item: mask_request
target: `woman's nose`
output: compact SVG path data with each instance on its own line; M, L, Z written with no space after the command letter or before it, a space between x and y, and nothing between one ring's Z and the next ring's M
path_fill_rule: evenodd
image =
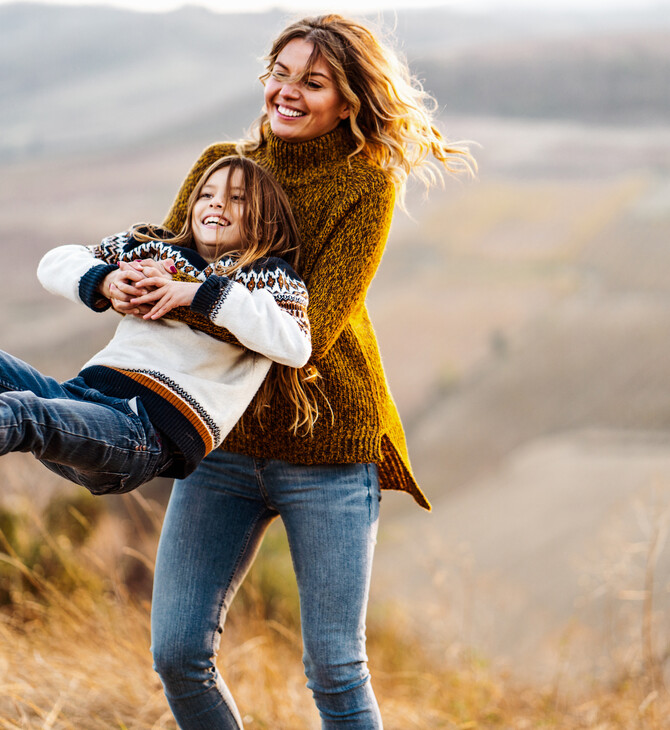
M286 98L294 99L298 97L299 91L295 83L284 83L280 91L280 95Z

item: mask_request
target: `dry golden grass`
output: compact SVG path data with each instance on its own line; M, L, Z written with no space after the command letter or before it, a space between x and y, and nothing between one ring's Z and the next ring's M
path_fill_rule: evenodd
M5 597L0 616L0 729L143 730L176 727L150 662L149 601L144 587L129 589L127 580L132 571L120 569L122 555L130 551L119 543L110 547L110 534L142 534L142 542L131 547L132 559L150 566L157 536L145 526L156 522L152 505L137 497L135 507L148 518L140 525L138 515L130 530L118 516L89 509L90 502L75 493L38 515L5 510L2 516L4 543L0 556L0 578ZM621 666L617 682L574 688L565 680L571 669L563 667L555 680L545 686L521 685L467 650L418 638L404 607L390 604L371 606L369 633L370 665L387 730L472 729L530 730L536 728L611 730L660 730L667 726L670 704L660 665L648 671ZM287 730L319 728L319 722L302 671L296 595L281 531L274 530L232 611L222 644L220 664L248 727ZM41 541L40 551L30 548Z
M149 652L148 606L119 595L93 598L81 590L70 597L52 596L53 603L24 605L0 622L4 650L0 666L0 728L38 728L88 730L116 728L135 730L176 727L151 667ZM406 636L401 636L391 621L386 626L371 626L370 651L373 675L387 730L427 730L431 728L496 728L521 729L542 728L617 730L662 730L670 707L666 690L650 690L642 679L628 679L613 687L587 687L580 697L567 698L551 687L519 687L472 659L452 659L441 666L432 654ZM298 637L274 621L237 620L227 632L223 650L226 656L225 676L235 694L247 727L298 730L318 727L318 721L302 675Z

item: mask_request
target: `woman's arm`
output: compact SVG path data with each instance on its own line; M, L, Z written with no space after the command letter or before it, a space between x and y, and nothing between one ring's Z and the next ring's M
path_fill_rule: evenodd
M332 227L332 233L309 271L304 272L310 295L308 314L312 330L312 352L315 359L323 358L335 342L352 315L364 304L368 289L380 262L387 239L395 200L393 183L380 173L372 175L358 195L341 214Z

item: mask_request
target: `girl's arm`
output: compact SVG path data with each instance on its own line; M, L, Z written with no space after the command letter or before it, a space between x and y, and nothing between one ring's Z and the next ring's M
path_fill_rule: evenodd
M92 248L79 245L64 245L48 251L39 262L37 273L40 283L50 292L64 297L76 303L83 303L96 311L105 311L111 303L100 294L100 286L107 275L118 270L116 263L110 263L95 257Z
M306 364L311 354L311 339L309 323L307 318L308 294L302 281L283 260L269 259L276 268L271 278L275 284L268 284L268 278L259 277L255 283L264 282L266 286L251 288L251 283L244 284L224 276L211 276L200 287L191 305L191 309L207 317L216 326L226 328L247 348L283 365L298 368ZM281 276L282 284L277 281L277 271Z
M212 275L202 284L180 281L166 282L149 279L138 284L154 288L149 293L133 301L137 304L155 304L145 319L158 319L167 311L186 306L216 328L226 328L236 339L236 343L281 364L297 368L306 364L311 354L310 328L307 318L308 296L302 280L285 262L279 259L268 259L263 263L235 273L233 277Z
M114 281L124 288L125 292L136 296L141 293L130 285L145 277L139 268L125 267L124 271L119 270L119 261L130 261L135 258L166 258L168 254L164 250L160 241L142 244L140 249L132 236L132 231L126 231L103 239L100 244L93 246L67 245L58 247L47 252L39 263L37 273L39 280L48 291L65 297L77 303L82 302L95 311L104 311L110 307L111 292L109 287Z

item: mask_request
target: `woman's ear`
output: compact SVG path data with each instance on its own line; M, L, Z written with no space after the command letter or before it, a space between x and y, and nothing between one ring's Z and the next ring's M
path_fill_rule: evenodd
M350 108L348 103L344 102L342 106L341 110L339 114L339 118L343 120L349 117L350 115Z

